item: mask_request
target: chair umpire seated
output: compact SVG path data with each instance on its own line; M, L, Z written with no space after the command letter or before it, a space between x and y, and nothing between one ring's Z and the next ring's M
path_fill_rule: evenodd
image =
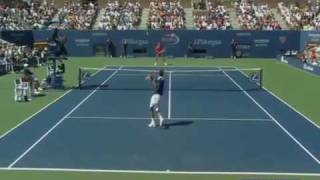
M62 60L66 60L68 55L67 51L65 47L66 37L60 34L58 29L55 29L53 34L49 41L48 46L49 44L49 55L48 59L53 61L52 62L52 73L50 74L51 86L54 88L62 88L63 86L63 74L65 71L65 66Z

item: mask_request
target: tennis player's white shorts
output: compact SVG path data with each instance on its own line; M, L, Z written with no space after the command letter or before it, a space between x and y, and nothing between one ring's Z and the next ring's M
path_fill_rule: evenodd
M158 94L154 94L151 96L150 103L150 110L153 110L158 111L160 99L160 95ZM155 108L157 109L154 109Z

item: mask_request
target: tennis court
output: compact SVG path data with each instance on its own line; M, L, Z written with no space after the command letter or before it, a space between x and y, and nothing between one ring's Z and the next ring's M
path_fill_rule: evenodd
M69 91L55 102L49 105L38 113L1 137L0 146L0 166L4 169L95 170L130 172L180 172L203 173L228 172L307 173L320 173L320 146L318 142L320 135L318 126L275 95L263 88L263 71L258 69L239 69L231 67L200 68L196 67L166 67L166 90L161 102L161 110L166 119L166 128L148 128L149 114L148 108L149 100L152 93L150 82L144 80L146 75L154 71L154 67L125 67L121 66L108 69L86 69L87 75L82 83L81 89L74 89Z

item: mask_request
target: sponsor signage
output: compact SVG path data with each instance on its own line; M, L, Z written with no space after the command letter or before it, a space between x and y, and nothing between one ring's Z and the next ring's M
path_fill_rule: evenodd
M222 45L222 40L215 40L199 39L195 39L194 41L194 45L207 45L213 47L217 46Z
M162 42L167 44L168 45L175 45L179 44L180 40L180 38L177 34L173 33L169 33L171 34L165 34L162 38L161 40Z
M137 45L141 46L143 45L147 45L149 44L149 40L145 39L137 39L129 38L127 39L123 39L122 42L123 44L125 40L126 42L127 40L127 44L132 45Z
M255 48L256 47L268 47L268 45L270 42L270 40L268 39L254 39Z
M89 39L84 38L82 39L75 39L74 42L75 40L75 44L77 47L86 46L90 46L90 44L91 40Z

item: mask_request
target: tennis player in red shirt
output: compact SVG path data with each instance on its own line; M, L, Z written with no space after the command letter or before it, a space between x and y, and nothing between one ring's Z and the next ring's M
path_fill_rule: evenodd
M165 49L164 45L160 42L158 42L155 48L156 58L156 60L154 64L156 67L158 64L158 58L160 58L161 57L163 65L166 66L167 66L167 63L165 59Z

